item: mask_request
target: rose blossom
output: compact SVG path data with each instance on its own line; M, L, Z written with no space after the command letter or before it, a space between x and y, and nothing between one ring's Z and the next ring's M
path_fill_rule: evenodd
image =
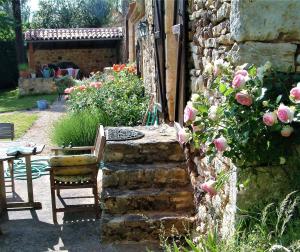
M248 75L248 72L247 71L243 69L244 70L239 70L234 74L237 75L241 75L245 77L249 76Z
M188 103L185 108L184 111L184 122L192 121L195 120L197 113L197 109L194 108L191 103Z
M238 92L235 97L236 100L239 104L247 106L251 106L253 102L252 99L252 97L246 92L248 91L240 91L242 92Z
M267 112L269 113L265 113L263 116L263 121L265 125L270 126L275 125L273 124L277 123L277 117L275 113L273 112Z
M293 121L294 115L294 110L289 107L284 105L285 104L280 104L279 109L278 107L277 115L279 120L284 123L289 123Z
M97 89L101 87L102 85L102 83L100 82L92 82L88 85L91 87L93 87Z
M208 180L208 181L202 184L201 184L200 188L204 191L206 192L211 196L215 195L217 192L215 188L216 181L214 180Z
M288 125L287 125L283 127L281 131L281 135L284 137L289 137L292 133L294 131L293 127L292 127Z
M193 102L197 102L200 97L199 94L194 93L193 95L192 93L191 100Z
M246 82L246 80L245 76L241 75L242 74L239 74L235 75L235 76L232 83L232 87L235 88L239 88L243 87Z
M185 128L181 128L178 132L178 140L180 144L183 144L189 141L190 135L186 130Z
M221 152L225 151L228 146L226 139L224 137L220 137L216 139L212 142L214 143L216 149L220 152Z
M208 113L208 115L209 119L214 120L218 119L217 118L217 114L218 106L214 105L210 107Z
M292 88L290 91L290 96L294 102L299 103L300 103L300 82L299 82L296 87Z

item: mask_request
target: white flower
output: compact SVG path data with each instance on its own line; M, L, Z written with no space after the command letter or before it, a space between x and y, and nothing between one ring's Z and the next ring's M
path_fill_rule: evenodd
M207 75L212 75L214 67L211 63L207 63L205 66L204 70L204 74Z
M208 117L212 120L216 120L217 118L217 114L218 106L214 105L210 107L208 113Z
M193 102L197 102L200 97L199 95L194 93L193 95L192 93L191 100Z

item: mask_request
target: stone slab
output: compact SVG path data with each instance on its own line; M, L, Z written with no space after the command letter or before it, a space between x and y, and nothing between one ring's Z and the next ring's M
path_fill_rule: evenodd
M183 151L178 142L176 136L176 130L172 127L166 126L154 127L140 126L132 128L142 132L146 135L143 138L135 140L121 141L107 141L104 158L105 162L137 163L169 162L185 161Z
M232 0L231 4L230 25L231 33L234 39L239 42L244 41L270 41L274 40L287 41L300 40L300 17L299 13L300 7L300 1L296 0Z
M173 187L184 186L190 183L189 177L187 171L186 165L183 163L167 163L145 164L135 164L129 165L117 163L106 164L102 171L103 171L102 184L103 188L124 188L130 189L139 188L162 187L167 187L165 186Z
M246 63L250 63L258 65L263 65L266 61L270 61L274 67L275 67L280 71L286 72L290 70L295 71L295 56L297 47L295 44L287 43L272 43L250 42L245 42L247 43L235 44L229 53L229 57L231 57L233 63L238 65Z

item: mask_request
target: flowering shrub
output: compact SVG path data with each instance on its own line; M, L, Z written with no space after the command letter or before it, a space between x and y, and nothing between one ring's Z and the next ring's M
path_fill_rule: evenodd
M201 157L207 156L211 161L219 153L224 156L231 158L238 166L281 164L285 163L287 159L298 151L296 147L300 142L300 129L299 125L300 119L300 80L299 75L295 75L276 72L268 61L264 66L258 67L246 64L234 69L228 62L217 60L215 64L206 66L205 73L213 77L213 81L210 87L202 94L193 94L184 111L184 119L186 127L179 132L179 142L184 143L190 142Z
M146 110L148 98L145 94L143 83L141 79L136 74L136 69L134 65L127 65L123 64L121 65L114 65L111 72L105 73L95 73L89 78L84 80L76 86L66 89L65 91L68 95L68 104L71 111L78 112L87 109L96 109L101 112L102 116L108 118L107 125L112 126L129 126L138 125L141 121Z

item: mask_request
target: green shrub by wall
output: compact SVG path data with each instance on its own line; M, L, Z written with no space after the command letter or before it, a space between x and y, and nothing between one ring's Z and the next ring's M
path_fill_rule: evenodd
M0 41L0 89L6 89L16 87L18 83L18 73L16 57L15 42L13 41Z

